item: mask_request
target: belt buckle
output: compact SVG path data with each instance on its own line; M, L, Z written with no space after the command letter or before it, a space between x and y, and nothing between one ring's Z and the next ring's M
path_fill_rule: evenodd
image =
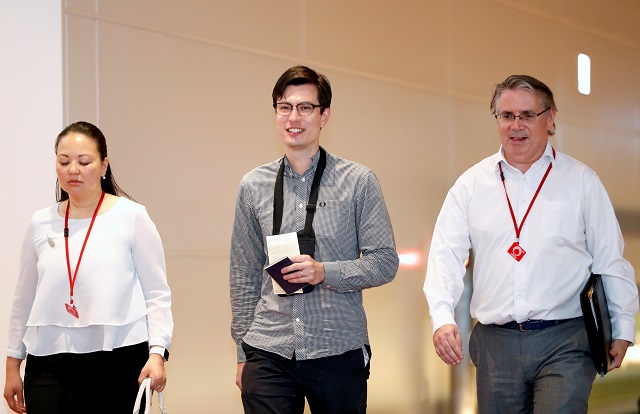
M531 330L525 329L523 327L523 323L518 323L519 328L521 332L527 332Z

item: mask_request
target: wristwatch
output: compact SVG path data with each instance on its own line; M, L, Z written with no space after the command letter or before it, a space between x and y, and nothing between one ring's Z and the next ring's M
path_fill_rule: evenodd
M162 356L165 361L168 361L169 357L169 352L167 349L163 347L155 346L156 347L151 347L149 350L149 354L157 354L161 356Z

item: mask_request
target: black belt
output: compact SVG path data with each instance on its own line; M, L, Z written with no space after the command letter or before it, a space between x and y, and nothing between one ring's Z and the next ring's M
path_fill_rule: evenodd
M490 326L523 331L522 332L534 330L540 330L545 329L549 327L556 326L577 318L570 318L572 319L552 320L530 320L519 323L514 321L501 325L493 324Z

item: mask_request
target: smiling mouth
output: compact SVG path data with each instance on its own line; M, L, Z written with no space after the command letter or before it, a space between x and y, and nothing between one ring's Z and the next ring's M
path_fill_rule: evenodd
M304 129L298 128L289 128L286 130L290 133L300 133L304 131Z
M523 141L527 139L529 137L525 136L511 136L510 139L516 141Z

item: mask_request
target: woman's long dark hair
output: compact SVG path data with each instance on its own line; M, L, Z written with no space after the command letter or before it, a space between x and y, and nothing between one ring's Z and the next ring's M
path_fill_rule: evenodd
M80 121L67 126L58 136L55 143L55 151L56 155L60 140L71 133L78 133L88 138L92 139L95 143L99 152L101 161L104 161L107 156L107 147L106 138L99 128L92 124L87 122ZM123 196L132 200L130 196L119 187L114 177L109 162L104 178L100 180L102 189L106 193L118 196ZM56 200L59 202L69 199L68 193L61 188L58 181L56 179Z

